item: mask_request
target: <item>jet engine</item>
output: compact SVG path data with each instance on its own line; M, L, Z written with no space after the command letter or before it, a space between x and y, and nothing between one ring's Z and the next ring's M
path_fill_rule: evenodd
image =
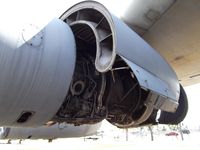
M106 119L112 124L121 128L136 127L147 124L155 124L159 122L156 118L159 109L165 117L160 123L178 123L184 119L187 111L187 97L179 95L185 91L180 86L176 74L166 61L149 45L139 36L118 18L113 15L101 4L93 1L85 1L75 5L69 9L58 19L53 20L43 28L39 29L34 23L26 27L18 26L5 26L6 28L0 27L0 126L17 126L24 127L41 126L46 124L65 123L78 125L89 124L94 124ZM173 118L173 114L180 114ZM183 105L178 104L183 101ZM163 112L172 112L167 114Z

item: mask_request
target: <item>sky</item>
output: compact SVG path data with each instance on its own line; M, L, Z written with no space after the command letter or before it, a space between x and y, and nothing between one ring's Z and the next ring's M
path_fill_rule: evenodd
M1 1L0 10L0 16L1 20L0 23L0 27L5 25L4 21L9 22L10 26L14 26L18 23L26 24L34 22L36 22L38 26L43 26L47 24L50 20L56 17L58 17L71 6L82 0L16 0L18 1L12 0L7 0L5 1ZM199 100L200 98L200 84L190 86L186 87L185 88L189 101L189 111L187 116L184 122L192 126L200 126L200 120L198 116L198 114L200 114L199 104L200 104ZM128 6L131 2L133 0L124 0L126 1L118 0L97 0L99 1L105 5L108 9L118 17L122 16Z
M200 107L199 109L200 105L200 83L198 84L197 84L185 87L184 88L186 92L188 98L189 106L188 113L184 121L187 124L191 127L194 128L199 128L200 126L200 116L199 118L200 112Z
M47 20L51 19L55 17L59 17L60 15L74 4L81 1L82 0L16 0L18 1L11 0L8 0L1 2L0 9L0 14L1 18L2 18L6 17L8 21L7 15L8 16L9 16L16 21L20 19L20 17L22 18L26 18L26 20L32 21L34 20L39 22L43 22ZM133 0L126 0L126 4L124 1L114 0L96 0L99 1L103 4L113 13L118 17L122 16L125 11L131 2ZM114 8L113 6L114 3Z

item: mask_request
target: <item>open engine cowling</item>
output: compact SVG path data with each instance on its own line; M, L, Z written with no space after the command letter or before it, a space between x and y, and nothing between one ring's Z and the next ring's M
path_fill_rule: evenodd
M65 114L67 117L61 117L63 119L75 123L92 123L105 118L113 124L119 127L128 127L137 126L144 123L148 119L155 123L156 116L158 108L164 111L174 112L178 105L179 92L180 90L176 74L160 55L133 31L119 19L109 13L109 11L102 5L96 2L86 1L73 6L60 17L63 21L70 25L75 37L77 48L77 61L82 61L81 65L84 64L93 64L93 69L97 71L99 77L93 76L100 79L96 83L97 86L96 91L97 95L96 99L93 97L94 102L92 102L87 114L82 114L83 110L79 109L82 107L76 108L77 112L74 109L75 114L81 113L79 116L73 115L71 116L72 113L66 111L58 112L57 115L61 114ZM89 102L89 99L85 99L79 95L73 95L74 91L69 92L68 99L66 103L70 104L74 97L77 101ZM78 81L76 74L83 75L81 70L75 69L75 86ZM69 105L69 107L61 110L68 110L73 107ZM89 61L84 63L82 59ZM79 68L79 64L75 66ZM83 91L83 95L86 95Z

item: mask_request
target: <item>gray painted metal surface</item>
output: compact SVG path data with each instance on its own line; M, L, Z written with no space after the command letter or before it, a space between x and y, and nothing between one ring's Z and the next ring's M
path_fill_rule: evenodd
M129 6L126 10L124 10L123 14L121 17L122 20L127 24L136 32L141 35L145 34L152 26L154 24L162 17L165 13L177 0L132 0L132 1Z
M0 106L5 106L0 108L0 126L40 126L44 124L53 117L60 107L64 100L71 82L75 64L75 43L73 34L69 26L58 19L54 19L47 25L43 29L39 29L36 25L32 24L24 27L18 21L14 27L13 24L8 24L0 27L0 102ZM23 118L22 114L28 112L30 113L27 121L22 124L16 121L22 117L20 121L23 122Z
M78 14L75 20L66 20L70 25L72 21L77 22L82 19L88 20L88 21L92 20L92 13L87 15L86 15L81 18L81 10L85 10L85 14L91 10L95 10L97 14L100 13L105 17L111 30L112 40L112 49L109 50L111 54L109 56L111 57L103 69L98 69L99 68L96 64L97 70L101 72L105 72L111 70L116 56L117 55L121 56L129 66L130 66L138 80L141 86L154 92L164 97L165 101L164 104L170 103L167 105L172 107L161 107L168 111L174 111L178 105L178 101L180 89L178 80L176 74L166 61L148 44L132 30L125 24L115 16L110 14L108 10L102 5L96 2L85 1L75 5L65 12L60 18L64 20L74 13ZM97 23L100 24L101 22ZM98 48L97 51L98 54Z
M48 127L43 126L34 128L22 127L24 128L18 127L10 127L12 128L6 127L1 127L0 130L0 139L51 139L62 138L77 137L81 137L90 135L95 134L100 127L101 127L101 123L99 123L91 125L84 125L76 126L69 124L61 123L63 124L56 124L52 126Z

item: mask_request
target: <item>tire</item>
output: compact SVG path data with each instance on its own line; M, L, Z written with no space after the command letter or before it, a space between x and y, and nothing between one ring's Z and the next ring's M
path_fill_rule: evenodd
M188 110L188 101L185 91L180 83L180 90L179 105L175 113L166 112L162 111L159 119L159 123L162 124L169 124L176 125L183 121L187 114Z

